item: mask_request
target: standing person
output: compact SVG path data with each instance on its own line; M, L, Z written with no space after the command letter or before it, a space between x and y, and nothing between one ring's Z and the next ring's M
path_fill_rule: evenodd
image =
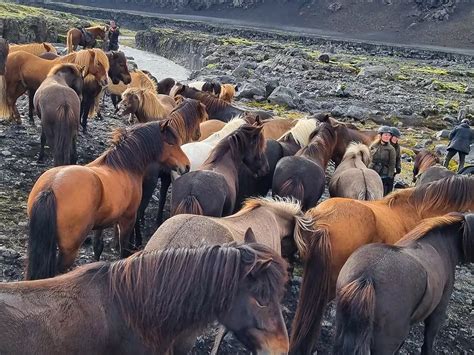
M378 131L378 137L374 143L370 147L372 160L368 167L377 172L381 177L384 189L384 196L393 190L393 186L396 160L396 153L395 149L390 142L392 135L390 127L386 126L381 126Z
M463 119L460 125L456 127L451 132L449 136L450 141L447 149L448 151L444 164L447 169L450 161L454 156L458 152L459 158L458 173L464 166L465 161L465 157L470 151L470 145L473 140L474 142L474 131L469 127L470 123L468 119Z
M390 142L394 148L396 153L395 176L396 175L401 173L401 156L400 147L399 143L398 143L401 136L401 133L398 128L394 127L390 127L392 136Z
M109 29L108 38L109 42L108 47L108 51L117 51L119 48L118 40L119 34L120 36L119 28L116 24L115 21L111 20Z

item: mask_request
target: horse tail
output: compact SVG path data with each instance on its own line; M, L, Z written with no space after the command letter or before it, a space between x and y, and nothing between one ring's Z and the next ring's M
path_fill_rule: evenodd
M303 278L297 310L293 321L290 345L290 353L297 354L310 354L319 333L324 310L329 299L331 291L331 270L332 254L329 231L324 227L319 226L315 231L310 238L303 272Z
M355 355L369 354L370 350L375 310L375 291L372 279L360 277L345 286L339 291L337 296L336 333L336 339L334 349L334 354L348 355L357 354Z
M73 47L72 29L67 32L66 42L67 48L68 55L69 54L73 52L74 52Z
M78 118L76 118L74 112L67 103L61 105L57 108L55 140L54 147L54 165L57 166L71 164L72 138L74 129L74 124L78 124Z
M299 179L298 179L291 178L287 180L281 185L277 194L282 197L293 197L299 200L299 201L303 201L304 195L304 187L302 183Z
M57 211L56 197L52 189L48 188L40 193L33 204L30 215L30 226L28 246L28 261L26 273L26 280L32 280L48 278L55 276L57 267L56 260L57 238L57 219L56 215Z
M198 200L195 196L191 195L189 195L179 203L175 210L173 215L180 214L187 214L204 215L203 210Z

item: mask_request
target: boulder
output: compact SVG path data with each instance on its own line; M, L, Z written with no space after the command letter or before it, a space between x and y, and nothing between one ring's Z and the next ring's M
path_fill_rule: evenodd
M353 105L349 106L345 114L347 116L353 118L357 120L362 120L367 119L370 114L370 110L369 109Z
M370 77L381 78L385 77L388 72L388 68L384 66L380 65L376 66L371 66L363 67L357 76L358 77Z
M239 90L236 97L241 98L253 99L257 96L261 96L262 97L266 96L266 91L262 84L255 83L251 83L245 82Z
M330 59L330 58L329 54L325 53L321 54L318 58L318 60L325 63L329 63Z
M232 75L237 78L250 78L252 74L251 75L251 70L250 70L243 65L241 65L243 64L239 65L233 70Z
M297 93L294 89L287 87L282 86L278 86L270 95L268 98L268 102L275 104L282 105L286 106L290 108L296 108L296 102L299 97Z

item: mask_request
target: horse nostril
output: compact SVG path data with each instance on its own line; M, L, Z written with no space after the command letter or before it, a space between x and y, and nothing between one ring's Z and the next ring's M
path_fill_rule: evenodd
M186 165L185 173L186 172L187 174L190 170L190 165Z

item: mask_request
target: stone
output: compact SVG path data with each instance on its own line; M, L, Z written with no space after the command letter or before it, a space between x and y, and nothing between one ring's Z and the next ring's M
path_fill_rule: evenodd
M429 145L433 143L434 142L430 139L423 139L415 145L416 150L417 149L421 149L425 148Z
M330 59L330 58L329 54L325 53L321 54L318 58L318 60L325 63L329 63Z
M357 120L363 120L369 117L370 112L371 111L365 108L353 105L350 105L345 114L347 116L353 118Z
M247 68L241 64L241 65L238 66L233 70L232 75L237 78L250 78L251 76L251 71Z
M449 135L451 131L449 130L441 130L436 133L436 137L438 140L443 138L448 139L449 137Z
M333 2L335 3L331 3L328 7L329 10L333 12L336 12L342 9L342 4L339 2Z
M265 85L266 93L265 97L267 97L280 85L278 79L271 79L265 82L267 83Z
M286 106L290 108L296 108L296 101L298 98L298 94L294 89L287 87L282 86L278 86L270 95L268 98L268 102L275 104L282 105Z
M11 152L7 150L3 150L1 153L3 156L8 157L6 156L11 156L12 153Z
M376 66L371 66L363 67L357 76L358 77L370 77L381 78L385 77L388 72L388 68L384 66L380 65Z
M443 144L440 144L435 146L435 151L438 155L445 156L447 152L447 146Z
M266 91L263 85L259 85L256 83L244 83L237 93L237 97L240 98L254 99L256 96L262 96L262 97L266 96Z
M466 94L470 95L474 95L474 86L467 86L464 92Z

